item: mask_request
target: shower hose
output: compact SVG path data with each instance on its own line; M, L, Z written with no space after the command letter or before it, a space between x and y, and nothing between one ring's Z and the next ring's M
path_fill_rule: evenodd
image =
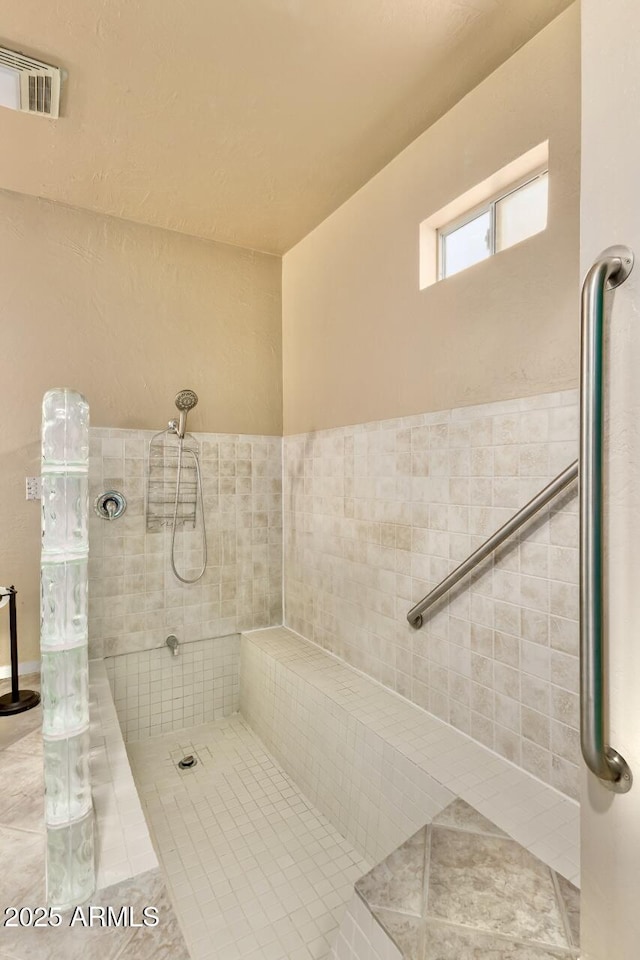
M197 494L200 505L202 536L203 560L200 571L196 577L190 579L182 576L177 570L175 560L175 542L183 458L183 437L178 437L179 444L178 451L176 486L173 516L170 557L172 570L177 579L184 584L193 584L199 581L203 576L207 566L207 544L204 509L202 479L199 459L195 451L188 451L193 456L196 469Z

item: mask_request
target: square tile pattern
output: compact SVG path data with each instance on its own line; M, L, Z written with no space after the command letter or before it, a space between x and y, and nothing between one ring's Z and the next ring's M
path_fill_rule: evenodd
M200 453L208 550L208 568L198 584L181 584L170 570L170 527L158 526L148 531L145 509L151 431L90 428L90 501L110 488L121 491L127 499L127 510L121 518L109 523L90 511L89 610L89 647L92 658L162 647L168 634L176 634L181 642L197 641L282 622L281 437L199 434L192 437ZM176 558L179 571L188 578L196 575L203 559L199 521L196 529L183 525L176 533Z
M108 488L122 489L128 500L127 514L112 524L90 515L90 655L111 656L161 648L169 632L185 644L281 623L283 583L288 626L570 796L577 798L578 744L577 509L575 491L567 493L522 534L486 562L417 633L406 624L406 610L577 455L578 415L575 390L281 438L209 434L194 435L202 463L210 566L199 584L181 585L169 570L169 528L148 529L144 514L151 431L91 428L90 478L92 497ZM174 668L177 684L170 701L152 703L148 725L142 702L142 724L136 732L135 697L144 702L147 693L130 684L130 704L118 704L129 737L209 719L205 714L184 715L188 702L197 700ZM189 575L197 571L202 558L199 529L178 530L176 545L179 568ZM229 712L218 704L215 716Z
M288 626L575 799L578 792L578 520L576 485L489 559L414 631L406 622L406 612L506 520L577 457L578 407L575 390L292 436L284 439L285 622Z
M133 771L169 886L193 960L319 960L327 956L356 881L369 866L271 758L242 717L233 717L127 746ZM187 753L198 758L196 767L180 771L176 762Z
M275 758L311 800L371 863L382 859L456 797L463 798L538 857L572 882L579 882L579 804L481 744L283 627L243 634L241 650L241 711Z
M388 927L353 899L336 945L341 959L399 960L414 920L430 924L430 939L418 939L419 960L492 954L501 960L538 960L575 955L567 881L578 876L578 819L576 797L578 754L577 503L572 491L481 567L417 633L406 624L406 610L577 455L577 396L571 391L284 438L200 435L210 567L199 585L181 586L170 571L167 526L145 524L145 481L150 431L91 430L91 493L121 488L130 503L125 517L111 524L91 517L90 649L95 657L108 656L108 674L143 804L194 959L326 958L358 876L460 797L498 826L494 832L443 822L422 832L433 916L381 904ZM95 758L102 878L114 883L155 863L104 674L99 677L101 726ZM521 894L541 902L546 929L522 927L522 918L479 909L471 934L462 911L478 890L463 890L465 876L487 863L498 876L507 863L527 878ZM189 576L202 559L199 531L179 529L176 558ZM312 643L282 628L255 630L282 622L284 482L284 586L287 622ZM163 643L168 632L181 640L180 658L172 658ZM197 767L180 772L175 763L184 752L196 755ZM492 888L485 875L477 881L489 897ZM225 716L239 707L246 718Z
M490 956L500 960L544 960L548 958L579 957L579 892L462 800L455 800L429 825L422 828L356 884L356 890L406 960L454 960ZM340 960L350 954L342 945L339 935L334 954Z
M346 912L330 955L330 960L381 960L402 960L402 953L395 942L374 916L372 912L357 893L354 894ZM455 960L463 960L460 956Z
M394 849L425 820L433 816L455 797L453 793L384 734L396 721L399 730L402 719L418 724L426 714L347 666L283 627L243 634L241 650L241 712L278 762L312 801L369 862L375 863ZM409 715L398 714L397 708L408 708Z
M105 663L123 736L126 741L157 736L164 732L190 727L236 713L239 708L240 637L236 635L180 644L176 657L166 645L159 648L105 658Z

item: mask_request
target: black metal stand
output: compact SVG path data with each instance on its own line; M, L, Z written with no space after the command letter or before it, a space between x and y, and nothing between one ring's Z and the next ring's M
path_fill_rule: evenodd
M0 598L9 595L10 634L11 676L11 692L0 697L0 716L17 714L35 707L40 701L40 694L34 691L19 689L17 638L16 593L15 586L11 586L4 592L0 594Z

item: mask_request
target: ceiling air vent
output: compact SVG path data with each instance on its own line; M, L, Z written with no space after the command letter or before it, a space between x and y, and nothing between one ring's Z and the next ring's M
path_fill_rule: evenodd
M61 75L60 69L22 54L0 47L0 106L50 118L57 118L59 114Z

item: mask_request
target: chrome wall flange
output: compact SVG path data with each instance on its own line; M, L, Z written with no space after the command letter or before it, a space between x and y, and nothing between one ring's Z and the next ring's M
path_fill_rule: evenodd
M112 490L105 492L96 498L94 506L96 514L102 519L112 521L122 516L126 509L127 504L126 499L122 493Z
M624 245L614 245L605 249L602 253L600 259L610 259L615 258L620 260L620 267L608 277L605 284L607 289L613 289L622 284L629 277L634 265L634 253L630 248Z
M610 770L615 773L615 779L611 780L602 780L603 785L613 792L622 794L627 792L631 789L633 782L633 778L631 770L625 759L613 748L606 749L606 757Z

